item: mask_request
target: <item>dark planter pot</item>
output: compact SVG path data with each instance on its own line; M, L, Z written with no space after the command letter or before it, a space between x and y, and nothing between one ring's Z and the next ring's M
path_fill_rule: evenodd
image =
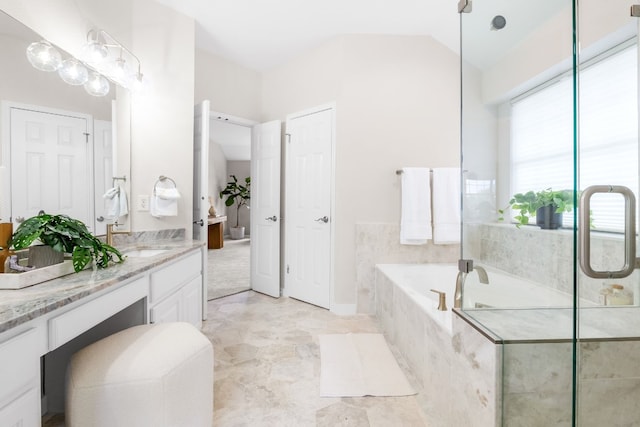
M557 229L562 227L562 213L556 213L557 207L556 205L549 205L537 209L536 214L536 224L542 229Z

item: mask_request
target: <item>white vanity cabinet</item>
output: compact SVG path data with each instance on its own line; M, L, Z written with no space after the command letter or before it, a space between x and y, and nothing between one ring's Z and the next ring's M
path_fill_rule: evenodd
M185 321L201 329L203 309L204 246L198 242L196 247L188 243L157 258L143 258L98 272L87 271L40 284L38 288L0 291L0 320L5 322L0 329L0 427L34 427L41 426L41 412L63 410L64 372L68 353L110 331L131 324ZM46 304L54 307L37 313ZM70 295L84 293L70 301ZM40 390L43 384L48 385L46 390ZM41 295L43 301L33 301ZM45 366L45 372L41 374L41 366ZM35 307L36 314L28 312ZM27 320L19 319L29 315ZM84 335L91 329L90 335Z
M40 426L41 422L40 369L40 355L46 351L46 329L43 324L37 327L33 327L5 341L0 344L0 396L0 426Z
M196 251L165 265L161 266L150 273L149 302L149 317L150 323L158 323L176 321L189 322L198 328L202 327L202 255L201 251Z

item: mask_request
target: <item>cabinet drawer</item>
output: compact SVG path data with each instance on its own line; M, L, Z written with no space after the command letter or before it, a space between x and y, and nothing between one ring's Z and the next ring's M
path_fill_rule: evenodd
M149 300L151 305L159 302L165 297L177 289L187 281L195 276L201 274L202 258L201 250L196 252L176 261L169 265L151 273L150 295Z
M0 344L0 406L6 405L8 401L13 399L31 387L38 387L40 376L40 365L39 359L41 354L43 354L46 347L46 331L43 324L43 326L31 329Z
M36 385L4 407L0 408L0 421L3 426L40 427L41 425L40 388Z
M145 297L148 287L148 283L146 275L124 285L115 290L108 292L61 315L50 320L49 323L49 351L53 350L69 341L84 332L137 301Z

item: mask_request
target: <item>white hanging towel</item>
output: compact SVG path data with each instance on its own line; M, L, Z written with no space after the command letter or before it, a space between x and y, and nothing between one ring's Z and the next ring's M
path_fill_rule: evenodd
M436 168L433 172L433 240L434 244L451 244L460 243L460 213L461 209L460 202L461 197L460 184L460 168Z
M432 238L431 220L430 181L430 172L428 168L402 168L402 199L400 233L400 243L408 245L419 245L426 244L428 239Z
M160 187L156 185L150 204L150 214L155 217L178 216L178 199L181 197L179 192L176 187L168 188Z
M128 202L125 189L118 185L106 191L103 197L105 200L105 211L104 216L108 219L115 219L128 214Z
M124 216L128 214L128 199L126 191L122 186L119 186L119 192L118 215L120 216Z

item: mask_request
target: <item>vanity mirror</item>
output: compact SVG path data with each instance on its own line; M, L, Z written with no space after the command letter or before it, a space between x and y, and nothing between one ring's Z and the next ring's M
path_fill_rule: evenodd
M67 84L56 72L46 72L34 68L28 60L26 52L28 46L44 39L37 32L0 10L0 49L3 65L0 69L0 138L2 145L0 160L0 217L2 222L12 221L15 229L23 219L36 215L41 211L54 214L65 214L83 221L94 234L105 234L107 220L104 193L115 185L121 185L125 191L130 188L129 153L129 92L112 84L106 96L91 96L82 85ZM73 57L56 46L63 60Z

